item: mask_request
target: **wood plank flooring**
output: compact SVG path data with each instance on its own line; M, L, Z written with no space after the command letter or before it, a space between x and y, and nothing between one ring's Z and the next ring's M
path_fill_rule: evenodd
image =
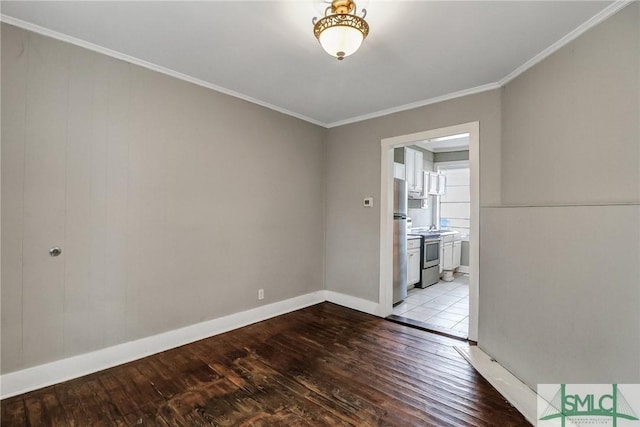
M465 344L458 341L404 326L329 303L314 306L97 373L1 401L3 426L123 426L146 425L169 426L530 426L528 422L451 347Z

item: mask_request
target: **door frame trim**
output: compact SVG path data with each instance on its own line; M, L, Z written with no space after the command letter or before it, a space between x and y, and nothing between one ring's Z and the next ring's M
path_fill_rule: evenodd
M379 309L382 316L386 317L392 314L392 285L393 277L392 264L393 243L392 225L393 205L393 187L391 181L393 177L393 149L410 145L419 141L463 133L469 133L469 161L471 178L470 187L471 212L470 237L469 324L469 340L478 341L479 274L480 240L479 219L480 203L480 189L479 122L475 121L457 125L434 129L410 134L381 139L381 181L380 204L380 256Z

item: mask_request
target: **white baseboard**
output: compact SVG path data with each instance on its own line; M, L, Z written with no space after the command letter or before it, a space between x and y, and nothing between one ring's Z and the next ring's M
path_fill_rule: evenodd
M457 271L461 273L464 273L469 274L470 272L470 268L469 266L465 266L461 265L462 266L459 266Z
M203 339L322 302L327 301L352 309L379 316L379 304L371 301L331 291L322 290L211 320L129 342L10 373L0 375L0 399L3 399L83 376Z
M324 290L307 294L208 321L95 351L6 374L0 376L0 399L6 398L79 377L138 359L160 352L245 326L322 302L327 300Z
M379 305L378 303L352 296L331 291L325 290L324 292L325 300L345 307L377 316L382 316Z
M507 400L533 425L537 425L537 396L535 392L524 383L508 371L484 352L478 346L470 346L466 347L455 347L458 352Z

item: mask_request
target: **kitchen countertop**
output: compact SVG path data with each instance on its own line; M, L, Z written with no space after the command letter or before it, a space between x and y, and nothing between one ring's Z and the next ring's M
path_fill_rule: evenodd
M416 236L414 235L422 236L426 238L430 238L432 239L439 238L442 236L459 234L459 231L439 230L421 230L413 230L406 236Z

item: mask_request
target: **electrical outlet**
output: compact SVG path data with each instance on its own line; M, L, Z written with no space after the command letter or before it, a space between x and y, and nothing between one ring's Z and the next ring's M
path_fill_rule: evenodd
M258 300L263 300L264 298L264 289L259 289L258 292Z

